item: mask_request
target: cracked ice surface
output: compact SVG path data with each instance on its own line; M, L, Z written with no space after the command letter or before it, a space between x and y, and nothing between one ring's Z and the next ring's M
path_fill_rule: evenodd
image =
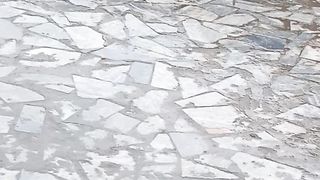
M0 5L0 180L180 180L184 179L287 180L320 180L320 1L294 0L289 1L269 0L258 1L234 0L79 0L1 0Z

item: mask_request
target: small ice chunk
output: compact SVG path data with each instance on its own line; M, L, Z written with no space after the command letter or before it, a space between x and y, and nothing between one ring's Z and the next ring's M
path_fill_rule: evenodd
M165 99L168 97L168 92L159 90L152 90L148 92L143 96L137 99L133 100L133 104L140 109L145 112L153 114L158 114L161 112L161 108Z
M124 109L124 107L114 103L102 99L98 99L95 105L92 106L82 112L82 117L84 121L93 122L99 121L110 116L123 109Z
M42 24L29 28L30 31L43 35L49 37L56 39L70 39L70 38L66 32L63 29L52 23L46 23Z
M133 78L134 82L144 84L149 84L151 80L153 69L153 65L148 63L134 62L133 62L130 69L129 74L132 78Z
M41 133L43 124L45 119L45 108L37 106L25 105L24 105L19 119L15 127L15 130L18 131L30 133Z
M106 22L101 24L99 29L104 33L109 35L113 37L118 39L123 40L127 37L125 30L124 31L125 25L119 20L113 20L115 21Z
M174 147L169 136L166 134L158 134L153 140L150 144L151 146L157 150L170 149L174 149Z
M81 49L89 50L102 48L104 46L104 42L105 42L101 34L90 28L86 26L71 26L73 27L69 27L65 28L65 29L74 42L76 46L80 48Z
M148 118L137 127L137 131L141 134L144 135L148 134L155 133L159 132L165 129L165 122L160 116L156 115Z
M135 127L139 123L141 122L136 119L125 115L124 115L120 113L117 113L113 115L106 120L105 119L104 126L105 128L113 130L117 130L123 133L127 133Z
M273 127L273 129L274 129L283 133L286 134L290 135L295 134L302 134L307 132L305 128L301 127L291 123L285 122L283 123L282 123Z
M136 17L135 16L131 14L127 14L125 17L125 23L129 31L129 35L132 36L154 36L159 35L149 27Z
M175 89L178 85L178 83L176 79L175 78L174 73L169 70L170 67L172 67L168 65L163 63L157 62L155 65L155 67L151 84L152 86L165 89L171 90Z
M178 151L182 157L185 157L197 155L205 153L209 148L208 144L206 142L203 138L203 137L197 134L189 133L170 133L170 136ZM186 143L186 139L187 141L189 143Z

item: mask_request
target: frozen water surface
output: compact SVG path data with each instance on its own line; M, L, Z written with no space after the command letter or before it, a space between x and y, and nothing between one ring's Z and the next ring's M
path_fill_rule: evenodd
M0 5L0 180L175 180L190 179L281 180L320 180L320 0L293 0L289 1L269 0L135 0L32 0L1 0Z

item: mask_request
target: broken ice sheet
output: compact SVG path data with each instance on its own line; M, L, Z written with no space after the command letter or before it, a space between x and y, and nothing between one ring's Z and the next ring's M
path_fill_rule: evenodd
M183 25L189 38L192 40L193 40L205 43L212 43L217 41L223 38L225 38L228 36L224 34L201 25L201 24L199 21L191 19L187 19L187 20L183 22Z
M104 45L104 40L102 34L101 34L90 28L86 26L71 26L73 27L69 27L65 28L65 29L73 41L74 41L75 45L81 49L90 50L102 48ZM90 41L87 40L90 39Z
M105 14L104 13L100 13L82 12L64 12L69 21L74 22L78 22L84 25L89 26L96 26L103 18Z
M310 84L319 83L320 81L320 75L316 74L293 74L292 77L294 77L304 80L306 86L304 87L308 88L308 84L306 83L310 82Z
M225 24L227 25L242 26L247 24L255 20L256 19L252 16L247 14L230 14L232 15L228 15L221 18L215 21L217 23Z
M171 137L174 144L181 156L184 157L197 155L205 153L209 149L209 145L207 143L204 139L204 137L197 134L189 133L170 133L170 137ZM186 140L188 140L188 143L186 143Z
M253 80L262 85L263 84L269 84L272 78L272 73L274 69L271 67L267 65L261 65L261 64L257 66L255 65L245 64L247 65L238 65L236 66L242 69L250 72L254 78L255 79Z
M178 67L187 68L191 68L189 69L195 68L196 61L188 60L184 61L178 60L180 61L172 61L168 62L170 65Z
M221 81L210 86L212 88L216 90L217 90L223 94L239 93L241 95L245 94L245 90L247 87L248 86L246 80L243 78L238 74L235 75L227 78Z
M146 39L138 37L134 37L129 40L129 43L137 47L139 47L146 50L151 51L155 53L158 53L166 56L173 57L177 56L177 54L172 50L153 41Z
M160 33L174 33L178 31L178 28L173 26L168 25L163 23L147 23L147 25L157 32Z
M67 93L67 94L72 92L74 89L74 88L67 86L63 85L59 85L49 84L50 85L45 85L45 87L50 89L65 93Z
M126 44L114 43L102 49L93 52L93 54L101 57L113 60L118 60L131 61L129 60L138 61L152 62L158 59L173 59L169 57L168 56L144 49L129 45Z
M309 60L305 59L301 59L291 70L290 73L295 75L296 74L317 74L320 70L320 61L316 62L318 61Z
M136 88L131 86L123 85L114 85L113 83L99 80L91 78L83 77L75 75L73 77L78 96L85 98L110 98L114 97L117 93L124 93L129 94L133 92Z
M46 24L42 24L29 28L30 31L40 34L44 36L45 36L56 39L70 39L70 38L66 32L63 29L52 23L44 23Z
M285 179L296 180L300 180L302 176L302 173L300 169L295 168L272 161L253 156L249 154L238 152L230 159L237 164L240 170L244 173L246 173L246 179L250 180L259 179L266 179L281 180Z
M180 35L160 35L156 37L152 40L166 47L171 48L181 48L186 47L186 44L192 44L187 38Z
M72 50L72 48L71 48L57 40L51 38L39 36L40 35L34 35L30 36L24 36L22 40L23 44L26 45L36 46L43 47L47 47L59 49Z
M77 112L81 109L79 106L75 105L70 101L55 101L54 104L56 104L59 108L61 113L60 113L61 115L60 116L63 121L67 119Z
M125 108L124 107L114 103L102 99L98 99L95 105L92 106L82 112L82 117L84 121L93 122L99 121L112 115L119 111L120 111Z
M153 65L148 63L137 62L133 62L131 65L129 73L130 77L133 78L134 82L144 84L148 84L150 83L153 71Z
M160 90L152 90L148 92L143 96L134 100L133 101L134 106L138 107L140 109L145 112L153 114L159 114L161 111L161 109L165 99L169 96L168 92Z
M154 36L159 35L149 27L136 17L135 16L131 14L127 14L125 17L125 24L127 27L129 31L129 35L132 36Z
M22 38L23 34L22 29L19 27L13 24L9 21L8 20L0 19L0 27L3 27L1 28L0 29L0 38L3 39L14 39L18 40Z
M219 129L226 132L231 132L237 129L234 123L238 118L242 117L241 113L240 113L232 106L218 106L216 107L211 107L193 108L183 109L184 112L191 118L196 122L205 128L209 131L211 130L209 129Z
M43 9L42 7L35 5L30 2L22 1L5 1L7 2L2 2L2 4L13 7L19 9L20 9L36 12L36 13L48 15L49 14L53 12L51 11L46 10L48 9Z
M289 78L276 81L277 74L282 73L283 67L271 66L271 74L268 65L274 65L280 56L280 52L267 52L262 49L251 51L252 47L242 40L247 34L246 30L264 35L276 31L277 36L296 36L285 29L278 31L271 26L263 26L271 29L261 29L261 16L254 13L280 8L270 4L257 5L239 0L233 7L230 0L201 0L197 2L193 0L146 0L154 4L127 1L119 3L113 0L106 2L92 0L88 1L79 0L59 1L46 0L36 5L30 1L10 1L0 2L0 4L10 4L18 10L22 9L26 13L7 19L22 27L25 34L22 41L13 39L0 40L0 44L10 41L12 46L16 40L17 51L28 51L35 48L52 48L61 50L74 51L70 48L72 39L62 40L49 38L29 31L29 27L49 22L63 28L67 27L87 25L98 25L92 28L107 37L109 46L99 51L99 56L104 57L103 61L89 54L83 53L80 60L63 67L51 68L42 68L19 66L19 60L29 60L31 65L33 60L46 61L51 57L41 53L25 58L24 53L20 54L17 62L12 62L6 58L1 58L1 67L17 66L17 70L1 72L3 81L11 82L16 81L24 88L37 91L34 87L42 88L37 92L52 93L63 96L52 102L54 96L46 98L46 107L56 115L54 119L67 119L73 123L60 122L63 131L68 131L74 139L88 137L85 141L86 147L104 153L110 154L118 149L131 149L129 153L135 161L142 158L146 163L142 165L138 163L134 172L116 170L123 167L117 163L99 161L103 156L83 158L85 153L76 154L80 161L76 169L68 171L71 164L53 157L62 155L59 150L64 144L60 144L56 153L48 149L46 162L53 160L48 170L37 173L48 173L59 179L73 179L71 173L80 172L81 177L74 176L74 180L85 178L92 180L119 179L123 180L174 179L184 179L181 175L181 158L178 150L166 148L176 147L167 134L180 132L197 133L204 141L208 140L208 151L183 160L192 162L188 179L215 179L212 167L227 173L231 172L240 179L250 179L250 175L257 165L262 174L267 167L260 167L259 163L245 162L255 167L242 173L230 159L234 151L221 148L220 143L211 142L212 135L208 135L200 125L181 111L187 108L192 108L233 105L239 107L238 97L250 93L255 100L252 106L261 105L260 111L253 110L253 115L257 115L259 120L274 121L279 112L268 104L276 101L283 105L281 112L285 120L302 119L302 122L293 122L310 132L314 131L303 125L308 121L316 124L316 113L309 118L307 113L297 109L312 93L317 95L317 91L309 91L317 84L302 79L314 77L314 81L319 77L315 61L304 58L290 71L290 76L299 75L299 82ZM74 106L89 107L93 106L98 97L119 103L126 108L111 115L117 117L108 123L108 130L103 126L109 117L102 117L99 126L108 132L108 138L103 139L94 137L102 131L93 131L92 126L78 121L82 121L81 111L76 111ZM218 46L214 49L205 49L197 47L189 38L183 27L184 17L175 17L179 8L188 10L184 13L199 20L200 25L227 37L213 44L207 44L199 42L199 46L211 48ZM229 138L221 139L222 144L238 148L240 152L249 149L254 153L275 152L273 146L264 147L264 138L249 135L244 132L245 136L238 139L239 133L227 135ZM310 163L310 155L304 161L291 164L290 158L302 152L315 151L316 145L311 146L302 142L295 144L292 140L295 136L290 137L282 132L276 132L270 123L269 130L280 139L289 139L293 146L302 148L292 149L289 156L284 150L279 154L286 155L279 158L277 152L272 159L278 159L283 163L290 162L291 168ZM148 91L161 90L162 87L169 87L163 91L169 93L156 110L159 114L143 112L149 108L134 108L133 100L144 96ZM248 26L244 25L243 30L238 26L218 24L214 21L209 23L199 19L209 20L227 16L233 13L246 13L259 17L259 21L253 22ZM159 34L151 37L143 35L139 38L133 38L125 25L127 13L131 13L140 20L143 26ZM151 86L154 64L161 61L168 66L164 74L171 78L163 78L161 87ZM312 10L295 5L282 14L278 11L268 11L268 16L276 15L278 19L288 19L292 11L312 14ZM21 161L30 160L36 156L19 152L7 158L9 164L19 165ZM78 96L74 93L65 94L46 89L51 88L69 92L74 85L71 74L78 74L82 76L82 82L75 80L78 95L93 98L87 99ZM320 44L295 41L291 56L298 58L305 43L316 50ZM80 19L79 13L89 14L94 13L112 14L114 18ZM2 142L11 141L0 146L10 148L18 141L11 134L4 134ZM181 141L189 151L193 151L191 143L197 145L198 140L187 142L191 137L183 137ZM162 123L141 121L156 114L163 119ZM137 124L127 120L122 120L119 113L141 119ZM8 116L24 103L9 104L13 111L2 114ZM74 18L70 23L64 15L64 11L71 11ZM280 97L278 92L291 93L293 98ZM219 16L202 15L202 8ZM73 105L54 104L55 101L70 101ZM95 10L91 10L80 4L85 4L99 7ZM216 56L216 52L221 52L221 47L228 56ZM173 112L175 107L180 111L171 115L165 114L168 110ZM189 83L180 81L179 77L190 78ZM140 125L140 132L153 131L148 134L141 134L136 129ZM191 14L196 8L201 10L200 14ZM254 132L256 123L252 122L249 126ZM170 57L173 53L164 49L168 48L179 56ZM67 149L78 148L72 142ZM283 179L280 171L274 179ZM146 97L140 103L153 101ZM152 41L163 46L151 46ZM97 142L106 149L98 149ZM318 106L320 101L316 100L312 104ZM9 127L9 133L14 128L12 123ZM192 158L205 158L201 162ZM235 73L242 73L230 80ZM235 129L242 128L235 122ZM135 89L127 93L122 93L128 89ZM309 56L317 54L303 52ZM223 152L217 156L215 150ZM220 158L228 153L227 159ZM113 68L117 73L108 72ZM141 171L141 175L135 175L137 171ZM218 143L220 147L211 147ZM258 176L251 179L263 179ZM80 145L82 150L89 151ZM52 124L44 124L50 128ZM117 160L124 156L116 156ZM222 82L209 88L214 83L218 83ZM58 134L58 139L64 138ZM75 45L71 48L79 49ZM40 70L31 74L33 70ZM306 170L310 174L315 172ZM127 155L124 160L130 159ZM140 138L130 137L136 135ZM1 107L8 106L4 103ZM19 174L14 178L19 179ZM247 21L244 17L241 21ZM101 24L105 24L104 30ZM241 98L240 108L243 102ZM179 106L172 103L176 102Z
M137 128L137 130L140 134L144 135L148 134L155 133L159 132L165 129L165 122L160 116L156 115L157 116L152 116L148 118L140 124L139 125Z
M152 147L158 151L160 151L166 149L174 149L174 147L169 136L166 134L158 134L153 140L150 144Z
M283 133L286 134L290 135L295 134L303 134L307 132L308 131L304 128L291 123L285 122L283 123L282 123L273 127L273 129L274 129Z
M236 151L239 151L247 149L248 147L253 148L263 147L272 148L276 148L277 145L281 144L281 142L268 133L264 131L263 132L255 133L256 137L257 138L252 138L252 136L249 140L247 137L232 137L228 136L212 138L212 140L216 142L217 143L219 148L228 149Z
M262 14L266 15L270 17L277 18L284 18L290 16L292 13L288 11L271 11L269 12L264 13Z
M14 23L27 24L38 24L47 23L48 21L47 19L40 16L26 15L24 14L18 17L13 21Z
M232 48L229 50L231 51L221 52L217 55L217 60L215 60L225 68L237 66L250 62L253 58L251 57L253 56L248 53L244 53L241 51L236 50ZM227 47L230 47L229 44L230 43L237 46L236 43L238 42L234 42L227 42ZM222 43L227 41L222 41L224 42L219 42ZM239 46L243 47L243 45L241 45Z
M105 142L108 135L107 131L99 129L95 129L95 130L84 133L84 136L79 138L82 143L84 144L85 148L89 150L93 150L101 147L98 147L104 143L102 142Z
M196 162L200 162L200 163L209 165L214 167L218 167L226 169L230 169L229 168L233 163L232 161L222 155L218 153L216 155L216 153L214 154L204 154L199 156L199 158L195 159Z
M300 57L313 60L316 61L320 61L320 48L316 47L306 46L303 50L300 56Z
M207 179L207 178L211 179L212 178L217 179L215 178L222 179L238 179L238 177L232 174L228 173L225 172L212 167L196 163L183 159L181 161L182 177L187 178L201 178Z
M197 130L188 122L184 119L182 118L178 118L174 125L175 130L178 132L197 132Z
M44 122L46 113L44 112L46 111L45 108L37 106L25 105L24 105L18 121L15 127L15 130L18 131L30 133L41 133L43 124Z
M123 13L131 9L129 8L125 5L116 5L114 6L103 6L102 8L106 10L110 13L116 13L120 12Z
M9 6L0 6L0 18L8 18L16 16L21 14L25 12L25 11L13 8Z
M296 21L308 24L311 24L313 21L315 17L314 16L310 14L300 13L298 12L293 13L291 16L290 16L287 18L293 21Z
M283 95L289 97L300 95L304 94L304 89L311 84L311 82L307 82L300 79L289 76L278 76L274 78L273 77L271 87L273 91L274 92L278 95Z
M174 102L177 104L183 107L185 107L190 104L194 105L195 106L213 106L226 105L230 103L232 101L228 98L227 98L219 93L215 92L211 92L202 94L196 96L181 100Z
M20 60L20 63L24 65L38 67L54 68L60 66L66 65L72 63L76 61L80 58L81 54L82 53L67 51L49 48L40 48L38 49L33 49L29 51L26 52L26 60ZM51 60L45 61L43 60L43 56L49 56Z
M151 84L152 86L165 89L171 90L175 89L178 85L178 83L176 79L175 78L174 73L169 70L170 67L172 67L168 65L163 63L157 62L155 65L154 71Z
M8 133L10 129L10 126L12 122L15 119L12 117L8 116L4 116L0 115L0 134Z
M108 81L116 83L124 83L127 77L127 73L129 70L130 66L114 66L116 67L111 67L105 70L99 69L101 70L93 70L92 73L92 77L106 81Z
M235 7L237 7L241 9L250 11L259 13L273 10L276 8L266 6L262 6L262 4L258 3L251 2L247 1L240 1L236 3L235 2Z
M280 50L284 49L286 42L285 40L273 37L265 36L254 34L246 37L250 42L254 44L262 47L266 49L273 50Z
M246 33L245 32L243 29L241 29L236 27L230 26L220 24L205 22L204 21L203 25L211 29L219 32L226 35L231 36L235 36L233 37L239 36Z
M233 53L234 52L239 53L237 54L242 54L247 56L250 55L250 51L249 50L253 48L253 46L247 42L246 42L242 40L226 39L222 39L224 40L219 40L219 44L220 43L230 51ZM264 54L265 53L278 53L280 57L280 53L278 52L270 52L260 51L260 52ZM218 55L220 54L227 55L227 51L223 51L218 54ZM259 51L256 52L258 52L257 54L259 55ZM241 64L239 63L233 63L236 64Z
M126 33L124 29L125 27L124 23L123 23L119 20L114 20L112 21L106 22L101 24L99 29L104 33L109 35L115 38L123 40L127 37Z
M27 81L31 81L32 83L44 85L51 84L61 84L69 86L73 86L73 82L71 77L65 76L59 76L51 74L47 74L31 73L21 73L19 77L15 78L15 80L20 82Z
M209 90L208 89L206 86L201 86L201 85L197 83L195 79L183 77L180 77L178 78L180 86L182 89L182 97L185 98L186 98L203 93Z
M130 136L118 134L117 135L113 135L113 137L115 141L116 146L126 146L138 144L142 144L144 142L141 140Z
M195 6L186 6L178 10L178 12L179 14L203 21L212 21L218 17L219 16L210 11L208 11L205 9Z
M99 5L97 4L92 0L69 0L72 4L80 6L83 6L87 7L91 9L94 9Z
M64 14L57 12L53 12L55 13L50 14L51 19L55 22L61 27L70 26L71 24L68 19L64 16Z
M231 6L228 6L228 4L231 5L232 3L233 2L229 0L227 1L223 1L225 2L220 1L222 2L220 6L219 4L209 5L211 3L208 3L208 6L204 7L208 10L213 12L218 15L222 17L232 13L236 11L236 9ZM210 1L206 0L203 0L204 1L201 1L205 3Z
M119 131L123 133L127 133L140 123L140 121L134 118L124 115L120 113L117 113L106 119L104 123L103 123L105 128L112 130L114 130Z
M282 113L276 116L279 118L281 118L293 121L302 121L306 119L307 118L313 118L315 119L320 118L320 108L317 107L309 104L304 104L299 106L289 110L289 111Z
M34 91L18 86L1 82L0 83L0 98L2 98L5 102L9 103L28 102L44 100L44 96L41 95Z
M94 58L90 58L83 60L80 64L80 65L85 66L96 66L96 65L101 59L102 58L95 57Z
M149 154L149 152L145 154L146 160L153 163L176 163L177 161L177 157L175 153L161 152L150 152Z
M48 180L57 180L59 179L54 176L50 174L41 173L28 171L24 170L22 170L20 177L20 179L18 180L45 180L43 179Z

